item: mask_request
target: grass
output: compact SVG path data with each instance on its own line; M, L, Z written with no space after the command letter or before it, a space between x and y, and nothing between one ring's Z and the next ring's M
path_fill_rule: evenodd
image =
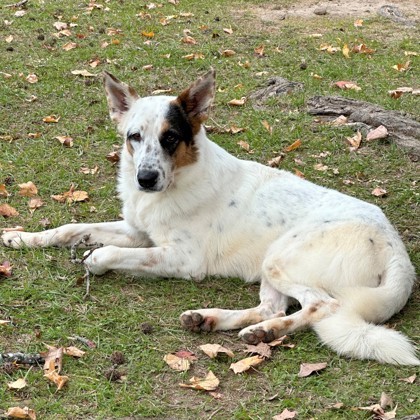
M391 66L407 61L404 51L418 51L416 32L374 16L366 19L362 28L354 28L352 19L330 20L319 17L304 21L292 18L273 23L261 23L252 5L271 7L269 3L209 0L205 3L186 0L176 6L164 0L161 7L146 9L146 2L111 1L87 14L87 3L29 1L25 17L14 17L16 10L3 8L0 26L0 47L3 56L0 77L0 184L4 184L11 195L0 199L19 210L20 216L0 221L0 227L23 225L28 232L71 222L116 220L121 212L115 191L116 167L104 158L119 142L109 118L100 77L86 78L74 75L70 71L85 69L97 74L106 69L135 87L142 96L158 89L182 90L212 65L217 71L219 88L210 125L224 127L235 125L246 129L235 136L217 131L210 137L238 157L265 162L300 137L303 146L285 156L280 167L303 172L307 179L380 205L402 235L415 265L419 268L418 203L418 166L405 151L386 141L365 144L357 153L349 151L344 138L354 132L319 124L306 113L305 102L310 96L337 94L368 101L418 116L419 96L405 95L396 101L387 95L387 90L418 84L418 57L412 56L410 70L399 74ZM243 358L243 346L234 332L196 336L181 329L177 318L182 311L206 305L231 308L250 307L258 302L258 285L246 285L237 279L207 279L203 282L138 279L111 273L92 281L92 300L83 301L84 287L75 284L83 269L70 263L68 250L13 250L0 247L0 263L7 259L13 266L13 277L1 279L0 319L12 319L13 326L1 326L0 351L43 352L45 343L68 346L72 335L86 336L98 345L80 360L66 358L62 372L70 377L69 385L59 392L43 378L40 369L33 369L27 374L28 387L20 391L8 391L6 383L26 375L25 368L1 375L0 410L15 405L32 407L41 419L163 418L268 419L287 408L297 411L300 419L366 418L366 414L353 408L378 402L382 391L390 394L398 405L398 417L420 412L416 386L399 380L415 374L414 368L379 365L375 362L347 360L321 346L312 332L299 332L292 337L295 349L275 351L273 358L250 373L236 376L229 370L229 359L208 360L197 348L206 342L222 343L236 351L236 359ZM263 109L255 110L250 102L238 109L227 106L228 100L248 95L273 74L304 83L304 91L269 101ZM406 308L388 322L415 340L419 339L419 292L417 288ZM210 368L220 379L220 398L177 386L192 376L203 376ZM190 372L180 374L169 369L162 359L165 354L186 348L200 356ZM341 46L363 43L376 50L372 57L355 53L350 58L319 51L321 42ZM90 202L67 205L52 201L49 196L67 191L71 184L89 193ZM34 181L45 205L30 215L26 197L19 196L18 184ZM127 379L117 383L104 377L112 363L110 357L115 350L123 352L126 360L120 369ZM301 362L328 362L328 367L322 374L303 379L297 376ZM59 21L76 24L70 37L56 38L53 23ZM354 80L363 90L337 92L330 84L338 80ZM74 147L65 149L54 137L65 134L74 137ZM190 29L197 45L180 43L184 29ZM378 185L387 189L388 196L376 199L370 192ZM51 113L61 117L57 124L46 124L41 120ZM99 167L97 175L81 174L80 166ZM255 153L249 154L236 144L240 140L248 142ZM200 52L205 58L189 61L182 56ZM164 27L159 20L169 15L179 15ZM39 82L31 85L24 78L34 72ZM313 169L317 162L329 166L325 173ZM61 47L71 41L79 46L67 52ZM253 50L263 44L265 56L257 57ZM235 57L222 57L224 49L236 50ZM266 119L273 129L271 136L260 122ZM143 322L153 326L152 334L143 333ZM97 58L101 63L93 69L88 63ZM306 71L299 68L302 58L308 64ZM345 405L339 409L329 408L338 401ZM153 39L141 35L141 31L154 33ZM310 37L312 33L323 33L322 39ZM38 98L34 103L26 101L32 94ZM109 36L109 27L121 31ZM321 80L311 77L311 72L323 76ZM37 138L29 138L28 133L40 133ZM4 40L12 34L13 39L9 44ZM152 63L152 71L142 68Z

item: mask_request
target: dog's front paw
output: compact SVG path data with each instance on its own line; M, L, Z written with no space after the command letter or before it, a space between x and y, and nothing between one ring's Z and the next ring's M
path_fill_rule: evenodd
M200 331L208 332L212 331L216 328L217 320L215 317L209 316L205 316L201 314L197 311L190 311L183 312L180 317L181 324L184 329L195 332L202 332Z
M110 270L110 261L113 255L113 250L110 248L117 248L113 246L105 246L107 247L98 248L93 250L89 250L84 253L83 262L87 269L93 274L97 275L101 275Z
M10 231L2 234L1 239L2 242L5 246L17 249L22 248L25 244L23 240L22 239L23 232L19 231Z

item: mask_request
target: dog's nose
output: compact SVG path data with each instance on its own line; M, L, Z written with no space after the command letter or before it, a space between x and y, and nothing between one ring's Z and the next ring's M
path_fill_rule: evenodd
M137 174L137 179L140 186L145 189L149 189L155 186L156 183L158 179L159 174L158 171L150 170L139 170Z

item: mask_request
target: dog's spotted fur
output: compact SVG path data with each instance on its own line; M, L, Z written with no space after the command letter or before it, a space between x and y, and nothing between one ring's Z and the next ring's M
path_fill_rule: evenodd
M102 274L109 270L118 270L141 276L200 278L210 275L241 277L248 281L261 280L260 305L254 308L239 310L209 309L189 310L181 315L182 326L192 331L210 331L242 328L240 336L249 343L267 341L302 328L312 327L323 342L344 355L390 363L418 365L419 361L408 339L399 333L375 324L384 322L405 305L413 285L414 271L402 242L379 208L329 189L317 186L283 171L236 159L208 139L202 126L207 116L215 91L214 72L211 71L175 98L165 96L139 98L134 90L111 75L105 74L105 85L111 118L124 139L118 188L123 205L124 221L92 224L71 224L38 233L8 232L3 234L2 241L7 246L18 248L25 246L70 246L86 234L91 234L91 241L105 244L86 256L85 264L92 273ZM285 315L290 299L297 300L302 307L296 313Z

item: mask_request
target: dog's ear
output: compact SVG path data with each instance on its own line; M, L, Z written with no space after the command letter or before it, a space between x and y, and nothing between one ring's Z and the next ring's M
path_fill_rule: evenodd
M135 90L126 84L117 79L117 78L108 72L104 72L104 83L110 115L111 119L117 123L121 122L122 117L138 97L138 96Z
M179 95L177 100L181 105L190 119L201 124L203 122L208 118L208 112L214 98L215 92L215 70L211 69L209 72L199 79Z

